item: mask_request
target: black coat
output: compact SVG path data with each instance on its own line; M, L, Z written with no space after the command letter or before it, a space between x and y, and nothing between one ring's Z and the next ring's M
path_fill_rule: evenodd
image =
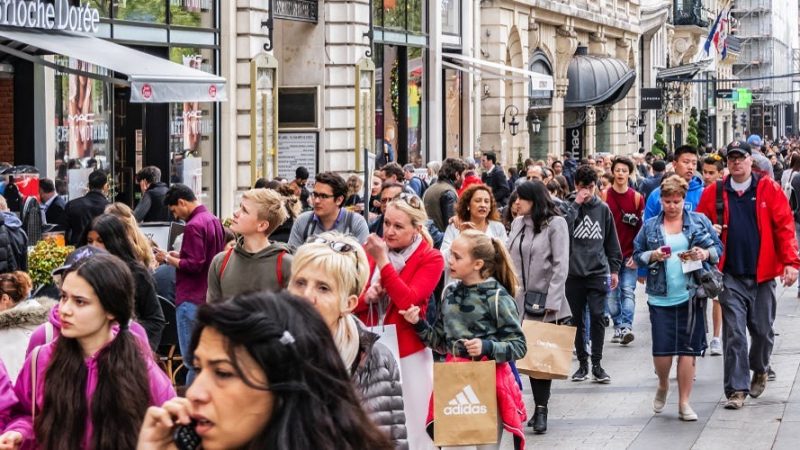
M94 218L104 213L105 208L109 203L104 194L100 191L89 191L85 196L69 201L66 206L65 210L67 226L66 233L66 238L69 245L77 245L79 242L84 232L89 226Z
M159 182L150 185L143 195L141 200L133 212L138 222L168 222L174 220L170 212L168 207L164 202L165 195L168 190L167 184Z
M66 228L67 222L65 208L66 210L66 201L60 196L56 194L56 197L47 209L45 213L46 223L56 225L63 229Z
M501 166L495 165L491 171L487 172L482 175L482 182L491 188L498 206L505 206L510 195L510 191L507 178Z

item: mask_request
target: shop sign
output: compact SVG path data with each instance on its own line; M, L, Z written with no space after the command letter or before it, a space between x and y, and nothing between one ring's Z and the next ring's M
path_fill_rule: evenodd
M566 152L572 153L574 157L578 157L582 156L583 140L584 139L583 132L583 126L572 128L566 128L565 144L565 148Z
M661 110L663 103L663 93L662 89L658 88L641 88L641 110Z
M52 3L46 3L42 1L8 0L0 0L0 25L17 27L64 30L68 31L97 33L100 20L100 15L98 10L87 5L71 6L68 0L56 0Z
M274 17L283 19L318 23L318 0L274 0L274 4L275 8Z

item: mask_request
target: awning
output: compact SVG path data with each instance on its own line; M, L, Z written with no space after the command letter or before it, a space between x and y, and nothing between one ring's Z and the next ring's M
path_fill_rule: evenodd
M530 81L531 85L534 90L553 90L553 80L552 76L539 73L524 69L474 58L459 54L451 53L445 53L441 56L457 61L463 66L485 72L491 73L500 76L507 72L513 74L522 75L526 81ZM452 65L448 64L448 67Z
M656 78L657 82L670 82L691 80L701 71L708 67L711 63L713 59L707 59L697 62L678 66L659 70Z
M623 61L615 58L599 56L576 54L570 62L567 72L569 83L564 104L565 108L579 108L593 106L613 104L623 99L628 93L635 81L635 71L627 66Z
M92 36L64 31L47 31L34 29L0 28L0 53L5 53L62 71L104 80L118 85L131 86L131 102L140 103L192 102L214 102L227 100L226 83L224 78L185 66ZM56 63L42 57L49 54L61 55L107 69L125 77L124 79L103 75Z

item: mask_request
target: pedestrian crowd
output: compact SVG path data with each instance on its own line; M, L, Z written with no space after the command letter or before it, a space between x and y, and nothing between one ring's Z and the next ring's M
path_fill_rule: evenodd
M721 148L682 146L667 155L640 152L630 156L592 155L577 160L572 153L503 169L494 153L429 163L426 171L389 160L366 178L326 172L313 175L299 166L294 180L260 180L242 195L233 217L223 221L213 215L187 185L162 183L158 168L144 167L136 177L143 195L135 209L107 201L108 177L100 169L89 175L87 195L65 202L48 179L40 180L41 224L65 233L66 242L77 247L53 272L49 286L34 286L27 268L28 233L0 197L0 449L331 449L497 449L505 433L520 450L532 433L545 433L553 378L609 384L613 377L603 367L604 345L635 345L635 286L644 284L651 327L653 366L657 378L652 405L654 413L664 412L673 362L677 365L678 419L698 421L690 401L698 356L723 356L725 408L738 409L761 394L775 374L771 367L777 284L794 285L800 266L800 139L770 140L754 135ZM544 350L530 330L545 330L570 336L561 350L575 355L577 367L530 368ZM458 386L458 394L441 400L442 376L454 377L479 363L488 364L492 402L476 394L486 378ZM496 405L486 438L468 437L451 445L448 415L456 415L464 427L490 403ZM183 223L182 235L171 248L161 248L145 234L143 223L174 220ZM528 412L521 397L529 383L535 408ZM176 352L186 370L167 369Z

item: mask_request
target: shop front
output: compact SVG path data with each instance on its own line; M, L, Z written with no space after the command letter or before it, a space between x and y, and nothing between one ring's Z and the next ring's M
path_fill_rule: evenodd
M216 211L218 203L218 103L227 99L225 80L217 75L219 34L216 26L216 2L209 0L167 0L115 3L94 0L86 6L70 6L66 0L60 0L53 3L16 1L31 8L24 20L9 20L0 14L0 53L8 73L0 83L0 107L13 109L13 127L0 129L0 143L14 142L9 152L0 145L0 154L12 164L36 165L41 177L53 178L60 193L69 199L84 195L89 172L98 169L106 170L111 178L109 198L134 206L139 195L135 173L144 166L153 165L162 169L162 181L185 183L193 188L203 203ZM11 89L3 89L3 81Z

